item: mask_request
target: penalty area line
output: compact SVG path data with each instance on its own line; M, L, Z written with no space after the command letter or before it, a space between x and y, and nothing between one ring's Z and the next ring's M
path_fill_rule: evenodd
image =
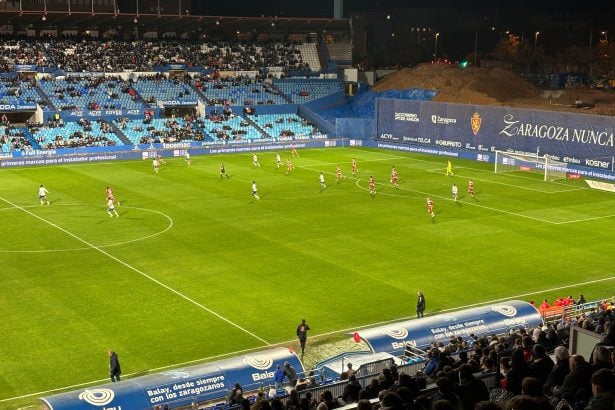
M111 254L103 249L91 243L56 224L39 216L23 207L13 203L0 196L0 200L45 223L57 229L84 244L90 248L95 250L122 265L127 268L160 286L189 302L214 316L232 326L236 328L269 346L271 345L268 341L251 332L243 327L184 294L124 261Z

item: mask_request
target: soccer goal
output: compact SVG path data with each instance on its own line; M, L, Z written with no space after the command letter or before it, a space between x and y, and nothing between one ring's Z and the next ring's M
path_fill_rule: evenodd
M495 151L495 173L512 172L526 172L542 174L545 181L551 181L559 179L565 179L567 174L567 163L555 161L545 156L532 155L511 153L502 151Z

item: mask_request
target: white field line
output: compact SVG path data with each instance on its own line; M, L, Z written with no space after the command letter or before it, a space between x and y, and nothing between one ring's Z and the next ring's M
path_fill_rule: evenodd
M531 292L492 300L445 309L434 313L437 314L496 303L534 295L543 295L550 292L613 280L615 280L615 276L606 278L598 279ZM208 357L161 367L145 370L125 375L129 377L135 374L149 373L158 371L187 365L240 354L255 351L259 351L260 347L256 348L246 349ZM99 383L107 382L108 378L91 381L38 392L4 399L0 399L0 403L12 401L30 397L43 395L56 392ZM363 329L397 322L415 318L414 315L385 321L377 322L356 327L337 330L318 334L310 337L321 337L356 331ZM285 345L296 341L294 339L274 344L277 345Z
M512 187L546 194L557 194L561 193L577 191L582 190L586 190L589 188L580 187L576 188L559 190L555 191L546 191L541 189L537 189L524 186L521 186L504 182L496 181L492 179L487 179L477 178L473 176L465 176L461 174L455 173L455 176L458 176L466 178L471 178L474 180L490 183ZM430 169L426 172L435 173L441 173L441 169ZM470 167L465 169L471 169Z
M163 216L169 221L169 225L164 229L155 233L138 238L99 246L101 248L105 248L114 247L148 239L159 235L171 229L174 223L172 218L162 212L145 208L126 206L122 206L122 209L135 209L155 213ZM33 250L4 250L0 249L0 253L52 253L61 252L78 251L90 249L90 247L87 247L60 249ZM53 206L75 206L105 208L105 205L98 205L90 204L92 205L68 204L57 204ZM40 205L29 205L22 208L35 208L40 207ZM5 208L1 208L0 211L16 209L13 207L7 207Z
M13 203L1 196L0 199L6 203L55 228L70 236L111 259L131 270L182 298L212 315L236 328L269 346L270 346L270 343L234 322L214 311L210 309L186 295L174 289L144 272L118 258L99 247L85 240L56 224L41 217L18 205Z
M610 215L600 216L596 217L592 217L574 220L559 222L554 222L554 224L559 225L574 223L590 221L595 220L608 218L615 217L615 213Z

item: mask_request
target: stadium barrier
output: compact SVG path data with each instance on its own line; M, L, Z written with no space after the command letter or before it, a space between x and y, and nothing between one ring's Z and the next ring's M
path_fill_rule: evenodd
M358 337L366 343L372 352L384 352L401 357L408 345L425 350L431 347L434 342L447 342L454 337L468 338L472 335L479 337L505 333L514 328L543 326L543 322L541 314L535 306L527 302L517 300L513 300L497 304L482 306L449 313L442 314L369 328L353 333L354 338Z
M184 142L153 144L142 144L131 146L97 147L69 149L53 149L49 150L15 151L9 154L0 155L0 168L28 166L53 165L121 160L152 159L159 155L166 157L183 157L188 150L191 155L198 155L254 152L278 150L289 150L293 145L297 149L342 146L344 141L329 140L324 137L293 136L293 137L262 139L255 143L248 140L219 142L208 141L200 142Z
M277 365L283 365L286 361L295 368L298 373L304 373L303 365L295 353L285 348L275 348L256 353L199 365L176 369L102 385L91 388L86 388L41 398L46 410L127 409L148 409L170 403L176 407L187 406L207 400L224 398L235 383L239 383L247 392L263 388L272 378Z
M573 167L585 167L599 171L615 173L615 134L613 117L502 107L377 98L376 103L376 117L377 139L384 142L410 144L431 149L463 151L491 156L496 150L535 155L547 155L552 160L565 163Z

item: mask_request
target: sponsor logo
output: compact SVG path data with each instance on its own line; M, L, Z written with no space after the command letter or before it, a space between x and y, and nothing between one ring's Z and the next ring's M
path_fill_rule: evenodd
M389 327L382 330L382 333L395 339L399 339L402 340L407 338L408 337L408 333L407 329L398 327Z
M412 342L392 342L391 345L394 350L396 350L405 349L407 345L416 346L416 342L414 341L410 341Z
M610 169L610 162L590 159L586 159L585 161L585 165L588 166L597 167L605 169Z
M264 371L250 374L254 382L273 378L274 372L266 370L272 367L273 363L273 359L271 357L261 355L249 356L244 358L244 363L256 369Z
M162 148L169 149L186 148L190 148L190 143L164 143Z
M96 406L104 406L110 403L114 398L114 393L112 390L105 388L97 388L95 389L88 389L79 394L79 399L83 400L89 404Z
M96 111L89 111L88 115L89 114L91 116L101 116L102 114L103 113L99 110L94 110Z
M140 115L141 113L141 111L137 109L130 109L132 110L127 110L127 114L132 115Z
M244 358L244 363L250 366L259 370L266 370L270 368L273 364L273 360L270 356L256 355L254 356L248 356Z
M456 124L456 120L455 118L451 118L441 117L438 115L432 115L431 118L432 123L435 124L449 125L450 124Z
M16 109L17 107L16 105L10 104L0 104L0 110L7 110Z
M480 129L482 121L478 112L475 112L471 118L470 121L472 130L474 135L477 135Z
M105 115L122 115L122 111L121 109L118 109L114 110L105 110Z
M394 114L394 118L397 122L398 121L419 122L420 120L418 114L412 113L395 112Z
M508 317L512 317L516 316L518 310L514 307L509 305L497 305L492 307L491 306L491 310L497 313L499 313L503 315Z
M564 157L563 160L565 162L575 164L580 164L581 162L580 160L573 157Z
M462 143L457 141L441 140L435 140L435 144L438 145L443 146L456 148L460 148L462 147Z
M512 114L508 114L503 117L504 127L499 133L508 137L527 137L568 142L584 144L615 147L615 134L609 130L582 129L570 128L558 125L525 123L515 119Z
M577 173L567 173L567 179L581 179L581 175Z
M384 133L380 135L380 139L391 140L395 139L394 138L392 134L388 134Z

